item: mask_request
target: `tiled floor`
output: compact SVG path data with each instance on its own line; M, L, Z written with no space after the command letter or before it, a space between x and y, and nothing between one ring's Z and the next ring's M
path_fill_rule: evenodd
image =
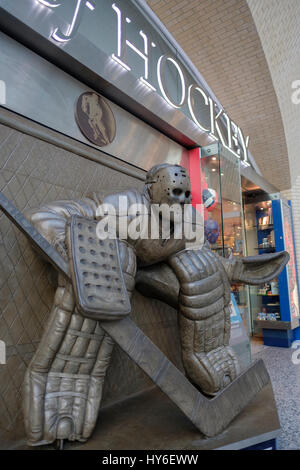
M277 403L279 416L281 424L281 433L278 440L278 448L284 450L293 450L300 449L300 363L297 365L292 362L292 355L296 353L295 349L280 348L264 346L261 340L255 339L251 342L252 359L262 358L269 372L273 386L275 398ZM299 359L300 357L300 349L299 351Z

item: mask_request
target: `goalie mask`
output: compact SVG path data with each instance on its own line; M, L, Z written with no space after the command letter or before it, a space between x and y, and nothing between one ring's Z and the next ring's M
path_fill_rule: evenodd
M184 167L178 165L162 164L153 167L147 174L146 181L146 186L152 203L157 204L166 204L170 205L174 204L178 204L182 205L191 203L192 196L191 195L191 185L188 173Z

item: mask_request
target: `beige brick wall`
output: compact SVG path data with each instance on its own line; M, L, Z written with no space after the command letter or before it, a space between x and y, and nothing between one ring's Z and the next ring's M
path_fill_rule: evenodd
M248 0L248 4L254 19L259 35L272 78L282 116L286 139L291 178L291 189L288 195L292 199L298 267L300 267L300 146L300 106L293 103L291 97L293 90L291 86L294 80L300 80L300 36L299 32L300 18L300 0ZM277 166L277 158L274 158L275 166Z
M285 138L281 115L268 66L262 46L251 13L245 0L147 0L148 4L175 38L201 73L228 113L241 127L246 134L250 136L250 149L258 165L266 179L282 190L290 188L290 177ZM267 4L270 0L257 0L257 4ZM278 0L284 5L290 0ZM299 0L294 0L300 4Z
M149 5L173 35L204 77L227 111L251 137L250 148L257 163L266 179L280 189L282 196L292 200L295 232L296 250L300 276L300 105L292 104L292 82L300 79L300 0L204 0L198 1L180 0L147 0Z

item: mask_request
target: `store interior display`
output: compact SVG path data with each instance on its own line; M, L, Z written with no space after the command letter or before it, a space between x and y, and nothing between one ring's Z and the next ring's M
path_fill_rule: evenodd
M286 324L285 328L289 328L289 323L299 315L298 294L295 264L295 258L291 214L291 208L288 202L281 198L279 194L268 194L253 185L244 178L242 182L245 222L245 232L246 248L248 256L254 256L258 254L274 253L286 249L290 255L290 260L283 272L269 283L265 283L260 286L252 286L248 287L249 295L249 309L248 322L250 330L254 336L267 336L267 330L275 328L274 322L281 322L281 325ZM273 335L272 341L269 345L283 345L286 343L279 343L278 336L287 334L279 331Z
M270 200L255 202L255 200L263 198L261 197L259 190L252 192L254 201L251 204L251 196L244 191L244 204L246 244L248 255L271 253L275 252L275 242L273 218L272 201ZM270 283L259 286L249 286L249 308L250 306L249 319L250 327L254 335L261 335L261 329L255 325L254 320L266 320L275 321L281 319L278 285L278 278ZM265 198L269 198L266 194Z
M275 252L275 241L273 219L272 201L270 200L259 203L255 206L257 234L257 249L259 254L270 253ZM259 320L268 320L272 321L281 320L278 284L278 279L276 279L270 284L266 284L258 289L257 295L260 300L261 308L256 317Z

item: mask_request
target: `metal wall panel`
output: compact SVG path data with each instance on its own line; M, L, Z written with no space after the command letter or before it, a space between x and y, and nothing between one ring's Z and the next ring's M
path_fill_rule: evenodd
M66 32L74 15L74 7L77 3L72 0L63 0L58 8L50 8L44 5L38 0L0 0L0 29L18 40L93 88L102 93L144 120L186 146L206 145L214 141L193 122L188 109L187 100L179 110L169 105L163 97L158 82L156 69L159 57L163 54L169 54L177 58L177 51L153 27L130 0L121 0L115 3L122 8L123 15L132 20L128 28L128 37L139 49L143 49L143 40L139 33L142 30L146 32L156 46L153 50L149 69L152 75L151 80L157 91L153 91L138 79L143 73L143 61L137 53L127 48L127 60L132 70L126 70L111 57L117 50L118 33L116 12L112 9L113 0L99 0L95 2L96 7L94 11L85 8L77 31L72 40L62 43L56 41L51 37L57 27L61 32ZM177 72L173 65L167 63L165 67L168 91L175 102L181 89ZM209 108L200 98L197 107L197 114L202 123L208 124L210 120ZM185 76L186 87L195 82L188 70L181 64Z
M76 101L80 94L91 89L67 74L55 66L4 34L0 32L0 79L6 82L6 103L5 107L53 129L89 145L98 148L89 142L80 131L76 123L74 115ZM186 149L154 129L115 104L108 101L115 116L117 130L115 140L110 144L101 148L101 150L145 170L149 169L152 165L163 162L180 163L187 153Z

